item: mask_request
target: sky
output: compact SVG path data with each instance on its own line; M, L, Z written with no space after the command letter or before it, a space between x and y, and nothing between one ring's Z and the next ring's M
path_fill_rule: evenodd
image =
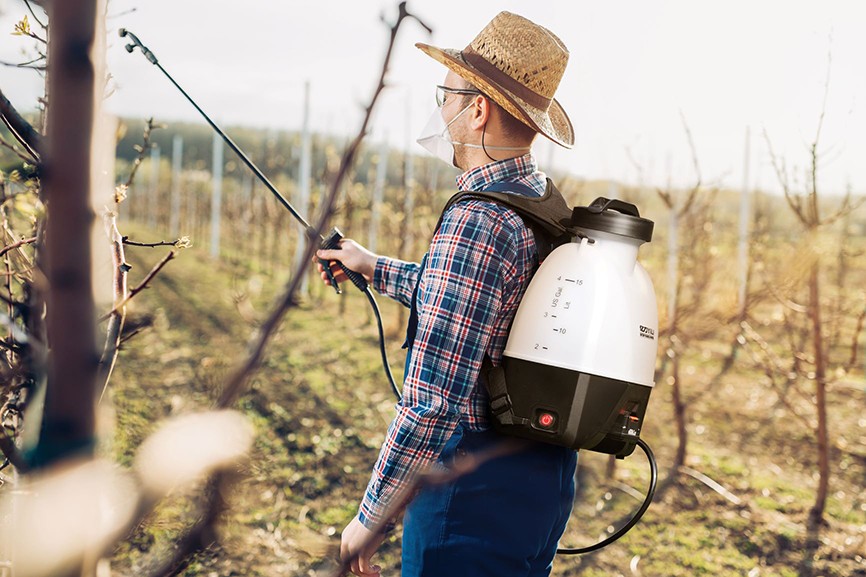
M371 138L424 155L414 140L435 108L434 88L445 77L446 69L414 47L415 42L462 49L501 9L518 13L552 30L570 50L570 61L556 96L574 123L577 143L570 151L537 139L535 151L543 170L547 165L585 179L608 178L627 184L691 186L697 177L688 135L693 142L702 182L738 189L744 186L779 191L768 147L789 171L793 190L804 190L811 143L815 140L821 115L819 186L825 194L866 191L866 1L840 0L611 0L604 2L581 0L412 0L407 7L434 30L432 36L411 20L400 28L386 91L377 107ZM356 133L381 68L389 33L381 18L396 19L396 0L109 0L108 62L115 89L106 106L114 114L170 121L199 121L197 113L161 73L137 52L128 55L116 30L122 26L134 32L168 71L219 124L295 130L301 127L305 82L310 82L312 130L349 135ZM32 71L0 66L0 89L22 110L30 109L41 91L41 79ZM27 12L22 0L0 0L0 61L20 62L28 41L6 33Z

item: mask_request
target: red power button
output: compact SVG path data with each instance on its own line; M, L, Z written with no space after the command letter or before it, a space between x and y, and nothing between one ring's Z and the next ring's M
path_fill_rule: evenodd
M555 416L549 413L541 413L538 418L538 422L541 427L545 428L549 428L553 426L555 422Z

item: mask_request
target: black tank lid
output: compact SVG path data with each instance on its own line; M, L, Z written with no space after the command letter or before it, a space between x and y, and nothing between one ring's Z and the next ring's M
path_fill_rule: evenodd
M610 200L603 197L597 197L589 206L572 208L571 226L575 227L605 232L649 242L651 241L654 225L653 221L640 217L639 211L635 205L615 199Z

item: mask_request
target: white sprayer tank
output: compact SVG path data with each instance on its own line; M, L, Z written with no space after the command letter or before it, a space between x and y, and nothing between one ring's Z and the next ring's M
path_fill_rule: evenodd
M505 350L506 356L652 387L654 383L658 320L655 293L649 276L637 259L638 248L644 241L611 233L585 229L586 238L562 246L553 251L541 265L521 302Z
M501 432L571 447L626 456L635 448L654 381L658 326L656 298L650 278L637 259L639 246L652 239L653 222L641 217L635 205L599 197L589 207L576 207L573 212L569 228L578 235L574 241L557 248L545 259L530 284L517 311L504 352L502 368L490 372L491 408L495 425Z

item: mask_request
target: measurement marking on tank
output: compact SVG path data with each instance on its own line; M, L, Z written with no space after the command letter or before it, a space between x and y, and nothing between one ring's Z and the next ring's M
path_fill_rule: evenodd
M541 348L544 350L548 350L548 347L545 346Z
M567 279L563 279L567 282L573 282L571 283L577 282L573 279L571 279L565 278Z
M571 279L565 278L567 279L563 279L567 282L575 283L576 285L580 286L583 284L583 280L581 279Z

